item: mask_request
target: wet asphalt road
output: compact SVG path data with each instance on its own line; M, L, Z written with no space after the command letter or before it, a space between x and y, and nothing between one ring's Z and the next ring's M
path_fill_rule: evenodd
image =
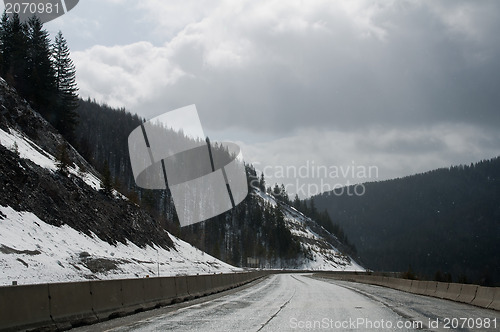
M416 330L433 331L499 331L500 313L495 311L449 301L407 293L382 287L327 279L314 278L310 275L290 274L270 276L259 282L255 282L246 287L217 296L213 296L121 318L90 326L74 329L75 331L314 331L412 331Z

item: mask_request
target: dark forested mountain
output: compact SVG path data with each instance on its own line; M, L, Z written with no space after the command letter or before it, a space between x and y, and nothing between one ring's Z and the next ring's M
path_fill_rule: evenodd
M334 221L340 224L356 247L363 262L372 270L405 271L410 267L416 273L429 278L439 278L448 273L456 281L479 282L483 284L500 284L500 253L499 249L500 237L500 157L465 166L456 166L394 180L365 184L366 192L363 196L338 195L334 192L325 193L312 198L318 209L327 209Z
M142 123L142 119L127 112L123 109L114 109L105 105L102 105L90 100L80 100L80 105L76 110L80 120L75 131L75 139L79 151L85 159L103 174L109 174L111 185L127 196L130 200L148 210L165 228L178 235L179 231L172 199L167 191L159 191L145 190L136 186L131 167L128 146L128 137L131 132Z
M120 185L127 190L135 186L130 161L127 142L128 142L128 136L134 129L140 125L142 121L137 115L133 115L127 112L123 109L114 109L107 106L99 104L90 100L81 100L77 109L78 116L81 120L76 128L76 141L80 151L85 159L96 165L99 170L108 166L113 179L119 178L121 182Z

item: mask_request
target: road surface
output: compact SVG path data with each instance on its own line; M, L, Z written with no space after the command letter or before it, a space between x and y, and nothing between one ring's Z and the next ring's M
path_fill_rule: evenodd
M243 289L227 293L223 296L201 299L154 310L78 329L75 331L301 331L351 331L355 330L370 331L412 331L416 330L433 331L499 331L500 313L463 304L412 294L377 286L315 278L310 275L290 274L282 274L270 276Z

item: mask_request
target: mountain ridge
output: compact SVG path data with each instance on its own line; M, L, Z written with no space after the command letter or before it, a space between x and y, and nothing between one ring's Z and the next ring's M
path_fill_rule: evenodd
M364 196L354 196L350 197L333 192L325 193L312 198L318 208L327 209L333 219L343 227L349 238L357 247L359 255L370 269L392 271L409 271L419 274L422 278L439 279L446 275L457 281L471 281L486 285L498 284L500 280L500 258L496 245L500 241L500 162L499 157L469 165L454 166L396 179L364 184L366 191Z

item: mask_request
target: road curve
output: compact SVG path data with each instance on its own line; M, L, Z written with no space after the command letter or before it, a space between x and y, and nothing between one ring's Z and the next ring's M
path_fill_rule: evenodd
M78 329L82 331L248 331L276 331L323 330L346 331L360 330L401 331L427 330L494 331L499 329L500 313L454 302L416 295L376 286L314 278L309 275L287 274L270 276L252 286L224 296L168 309L167 313L160 309L138 315L123 318ZM448 318L450 329L444 329ZM468 320L451 320L463 318Z

